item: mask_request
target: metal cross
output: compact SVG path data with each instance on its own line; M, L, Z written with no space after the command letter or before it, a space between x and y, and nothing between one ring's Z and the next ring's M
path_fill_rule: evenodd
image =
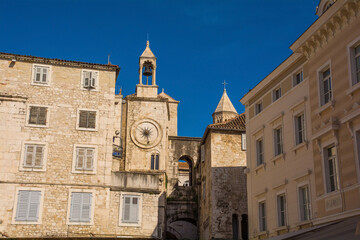
M224 90L226 90L226 85L229 83L226 83L225 79L223 83L222 83L224 86Z

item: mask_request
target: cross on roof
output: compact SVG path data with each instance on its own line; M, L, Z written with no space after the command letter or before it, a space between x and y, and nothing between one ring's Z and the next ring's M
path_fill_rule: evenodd
M224 90L226 90L226 85L229 83L226 83L225 79L223 83L222 83L224 86Z

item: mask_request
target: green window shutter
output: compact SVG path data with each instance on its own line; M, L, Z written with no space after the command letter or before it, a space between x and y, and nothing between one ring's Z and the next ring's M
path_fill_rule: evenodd
M90 193L82 193L82 202L81 213L81 217L80 221L83 222L90 222L91 206L92 198L92 194Z
M26 145L25 148L25 154L24 167L32 167L33 165L33 159L35 152L35 147L32 145Z
M16 221L26 221L27 217L30 194L30 191L19 191L18 194L17 210L16 215Z
M82 197L81 193L72 193L71 196L71 204L70 213L70 217L69 221L72 222L76 222L80 221L81 211L81 205Z
M32 166L37 167L42 167L42 163L43 155L44 147L40 145L36 145L36 149L35 158L34 165Z

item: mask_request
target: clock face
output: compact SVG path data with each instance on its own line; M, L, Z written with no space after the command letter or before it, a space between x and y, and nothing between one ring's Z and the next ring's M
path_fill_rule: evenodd
M134 142L134 143L143 148L150 148L156 145L160 142L161 138L160 128L158 124L154 121L149 119L145 119L137 122L133 125L131 133L131 137Z

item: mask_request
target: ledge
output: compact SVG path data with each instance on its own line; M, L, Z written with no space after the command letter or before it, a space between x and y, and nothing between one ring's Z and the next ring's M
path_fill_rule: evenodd
M358 83L354 85L350 87L346 91L344 92L352 98L353 97L353 93L358 90L360 89L360 83Z
M306 139L305 141L293 147L291 150L292 151L296 154L298 150L304 147L306 147L306 149L308 149L308 145L309 143Z
M334 108L335 104L335 100L332 100L327 103L318 108L315 112L318 117L320 117L323 112L331 107L332 108Z
M276 165L276 161L281 160L285 161L285 155L287 154L284 153L282 153L274 157L271 161L273 164L274 165Z
M259 165L255 168L255 173L258 174L258 172L260 169L265 170L265 168L266 164L264 163L263 163Z

